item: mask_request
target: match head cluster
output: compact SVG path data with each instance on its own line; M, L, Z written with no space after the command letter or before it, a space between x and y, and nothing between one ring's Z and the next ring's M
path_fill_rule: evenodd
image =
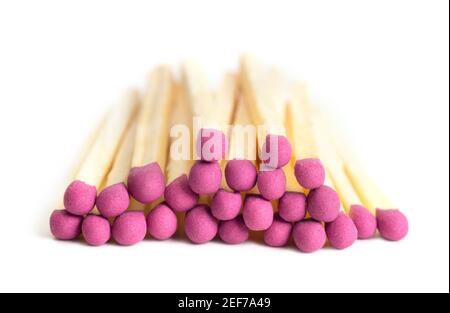
M194 163L188 175L182 175L166 185L162 169L156 162L131 169L127 181L106 187L97 195L97 188L80 181L74 181L67 187L64 197L65 210L54 211L50 218L50 230L58 240L74 240L82 235L87 244L100 247L113 239L118 245L129 246L142 241L148 236L156 240L167 240L178 232L180 217L184 220L183 226L185 235L192 243L203 244L218 237L226 244L238 244L249 240L251 232L263 232L264 241L268 246L281 247L292 243L302 252L309 253L319 250L327 244L338 250L349 248L357 239L367 239L375 237L378 231L382 238L392 241L402 240L408 232L408 220L399 210L378 210L375 215L361 205L354 204L346 215L341 209L341 202L337 192L325 184L325 169L320 159L300 159L291 167L292 148L287 137L268 135L264 148L267 152L274 147L272 140L278 141L277 162L263 161L260 170L249 160L228 160L222 174L220 162L225 158L228 145L225 135L209 131L214 142L200 141L200 151L210 151L200 155L200 160ZM306 192L286 192L286 184L285 170L293 170L298 183ZM143 211L130 210L131 199L154 207L146 216ZM200 196L208 196L208 204L199 204ZM226 187L222 182L222 175L225 175ZM96 206L98 214L93 214Z

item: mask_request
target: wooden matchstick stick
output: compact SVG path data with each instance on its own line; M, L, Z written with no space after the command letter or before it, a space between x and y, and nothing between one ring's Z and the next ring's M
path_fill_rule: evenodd
M125 184L131 167L132 158L136 134L136 115L132 120L127 130L126 134L121 143L118 151L115 157L114 162L105 182L104 187L97 197L96 206L102 216L108 218L112 218L118 216L127 210L130 203L130 199L127 187Z
M331 180L326 181L326 171L322 163L319 158L319 154L317 146L317 140L313 125L313 121L310 114L311 110L309 104L305 86L299 83L294 83L291 89L290 99L288 105L288 121L289 129L288 134L293 146L295 162L295 175L299 184L305 188L311 190L308 194L307 209L312 218L318 221L327 222L332 222L338 217L341 207L339 196L331 186ZM325 181L328 185L324 185Z
M150 75L147 89L142 104L142 109L138 117L135 142L132 161L132 168L128 177L128 188L131 195L139 202L143 204L149 204L163 196L165 185L165 180L162 168L165 168L168 150L169 134L169 122L173 99L173 81L170 69L166 66L161 66L154 69Z
M225 173L224 177L226 181L222 183L222 188L230 188L235 191L241 192L258 193L256 186L257 178L257 132L254 126L246 105L243 98L240 97L237 104L235 117L233 122L233 126L230 134L229 147L228 162L226 162Z
M254 124L258 126L258 142L259 156L263 163L260 167L260 172L257 183L259 191L263 197L270 201L278 199L282 197L286 190L286 177L282 168L290 162L292 152L290 143L286 137L285 120L287 92L287 83L280 71L266 68L253 58L249 56L244 56L241 61L240 78L242 91Z
M234 108L235 90L234 76L230 74L226 75L219 91L215 94L211 92L208 86L206 78L200 66L193 62L188 62L183 65L182 72L183 84L193 116L198 124L199 131L197 131L197 125L194 125L194 141L196 144L196 152L201 161L194 164L189 174L189 185L194 192L200 195L211 195L219 190L222 178L221 169L219 162L224 159L226 155L228 146L227 138L228 126L230 124Z
M325 170L321 161L318 155L317 145L311 117L309 113L310 109L306 86L301 83L296 83L292 86L291 93L291 97L288 106L288 115L290 127L290 132L289 136L292 141L294 153L295 169L295 175L300 185L306 189L314 189L323 185L325 181Z
M63 198L65 197L58 197L56 208L51 214L49 222L52 235L59 240L73 240L80 236L82 227L83 216L75 216L62 209L64 207ZM89 135L87 140L83 144L77 159L69 174L67 183L63 186L69 185L72 181L76 179L76 176L100 133L104 125L106 117L103 117L99 123ZM60 193L64 195L64 192Z
M188 174L193 164L191 146L192 113L187 101L185 91L181 86L177 86L176 91L176 99L171 119L171 134L170 151L166 169L167 186L165 192L165 199L169 206L176 212L184 212L193 208L198 202L199 196L191 190L188 181ZM186 155L179 151L182 147L186 147L186 142L182 141L185 139L188 140L187 145L188 151L185 151ZM187 139L182 136L188 135Z
M85 215L92 211L95 205L97 190L103 182L110 168L122 137L136 109L138 101L137 91L129 91L121 101L120 105L116 106L107 116L103 126L86 156L77 173L74 180L66 190L64 197L64 205L67 211L75 215Z
M350 152L347 145L343 141L336 138L336 130L331 131L327 126L332 124L322 113L319 118L323 121L321 127L330 139L331 145L336 151L336 158L341 159L344 174L351 183L361 201L364 206L351 206L350 215L358 228L368 228L369 230L359 232L365 237L370 238L371 230L370 225L373 225L373 215L376 215L377 226L381 236L387 240L396 241L403 239L409 233L409 225L407 217L399 210L380 188L361 166L359 162ZM372 213L368 214L367 209Z

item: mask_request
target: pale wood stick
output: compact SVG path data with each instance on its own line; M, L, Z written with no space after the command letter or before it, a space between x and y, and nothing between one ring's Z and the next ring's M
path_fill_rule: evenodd
M333 147L335 150L343 165L344 172L351 183L363 206L370 210L372 214L376 214L376 209L389 209L396 208L395 204L392 201L381 189L378 185L361 165L358 159L352 154L348 144L343 139L342 141L343 136L337 134L339 133L335 126L332 129L333 122L326 118L325 114L318 112L319 116L323 120L322 124L323 130L329 137Z
M136 109L138 102L138 96L137 91L133 90L125 95L120 104L111 111L106 118L104 125L99 133L79 170L75 177L79 180L95 187L100 188L102 183L106 176L110 168L122 137L125 132L126 128Z
M104 126L106 120L106 116L107 115L103 116L98 124L90 133L87 140L83 143L77 158L76 157L75 162L70 171L70 172L65 181L65 184L63 184L64 188L59 194L63 195L65 190L66 186L76 179L76 176L90 151L101 131ZM56 208L64 208L63 200L63 196L59 196L57 201Z
M166 175L167 183L169 184L182 175L188 175L193 163L191 147L192 145L191 139L192 121L192 112L187 102L185 91L180 85L176 85L176 99L172 113L170 125L171 125L171 136L168 162L166 168ZM175 135L183 135L183 129L189 131L189 138L188 147L189 151L187 153L188 158L185 160L174 159L172 156L179 152L174 149L182 148L176 145L177 141L184 139L181 137L175 137ZM179 129L176 127L182 127Z
M256 138L257 134L247 107L242 97L240 97L237 106L232 130L230 134L230 140L228 158L230 160L236 159L243 160L251 160L256 166L257 152L257 147Z
M231 131L230 130L229 150L227 159L232 160L236 159L241 160L249 160L257 167L257 134L247 107L245 104L243 97L240 97L236 107L236 111ZM222 188L229 190L231 189L227 185L225 175L222 175ZM249 193L257 193L258 191L255 186ZM223 171L227 163L226 162L221 166Z
M166 163L169 137L169 123L171 108L173 97L173 78L169 67L165 66L158 66L150 75L147 90L143 98L142 109L139 115L137 122L136 136L132 162L133 167L146 165L150 163L157 162L161 168L165 168Z
M170 123L171 128L170 133L171 138L170 141L169 155L166 167L166 177L168 186L179 177L188 174L193 163L191 147L192 145L191 139L192 119L192 113L188 105L185 92L181 85L176 83L174 86L175 94L174 109L173 107ZM176 212L177 220L177 237L184 237L184 212ZM184 148L183 147L188 149L187 154L188 154L186 159L177 159L172 155L179 152L172 150ZM181 146L180 147L176 144L178 140L182 141L186 139L189 141L186 147L184 146L185 142L180 142ZM188 138L184 138L183 137L185 131L187 131Z
M182 81L193 116L202 118L202 127L218 127L220 123L221 118L216 115L213 104L214 100L214 96L209 87L206 75L205 75L201 66L193 61L187 61L182 66Z
M344 164L337 152L332 142L326 133L326 125L323 119L317 112L311 112L309 114L312 118L317 141L317 145L320 158L324 162L327 172L327 176L331 178L326 183L332 185L338 193L341 199L342 204L346 212L349 213L352 205L357 205L362 203L352 184L345 172Z
M198 136L201 129L213 129L221 131L225 136L229 135L229 125L232 121L232 117L234 112L236 91L236 78L234 74L230 73L226 73L217 91L213 93L209 87L206 76L203 71L200 65L192 61L188 61L183 64L182 69L182 77L183 85L186 91L187 98L194 118L196 118L196 122L193 129L193 138L197 150ZM198 150L196 157L201 154Z
M261 127L258 133L258 141L259 147L262 147L268 134L279 135L286 136L285 123L285 109L288 87L287 81L282 73L278 70L274 68L267 68L263 66L254 58L248 55L244 55L241 60L240 77L243 94L250 113L255 124Z
M216 111L215 115L217 116L219 125L224 133L229 136L229 125L232 123L236 105L237 87L236 78L236 74L228 72L224 76L219 87L214 95L214 106Z
M308 114L311 110L307 93L306 86L302 83L297 82L292 85L290 97L288 104L288 112L287 117L289 126L289 137L293 147L293 165L295 161L307 158L318 158L318 151L313 124L310 114Z
M287 136L287 96L288 84L286 79L281 70L273 68L271 69L264 68L257 60L249 56L244 56L241 61L241 80L243 93L255 126L259 126L264 125L263 129L258 131L258 147L260 150L265 141L268 134L275 134ZM293 191L302 192L303 190L298 184L294 175L292 166L282 167L286 177L286 191Z
M115 157L113 165L107 177L106 181L105 186L110 186L114 184L126 181L129 171L131 167L133 152L135 144L136 130L137 126L136 121L136 116L134 116L128 128Z

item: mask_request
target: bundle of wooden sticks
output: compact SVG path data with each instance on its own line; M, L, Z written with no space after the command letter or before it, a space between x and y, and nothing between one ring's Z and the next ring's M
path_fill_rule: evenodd
M165 240L175 236L186 236L192 243L201 244L219 237L224 243L237 244L253 238L252 234L261 232L267 246L282 247L292 242L302 252L314 252L327 245L340 250L350 247L358 239L369 239L378 235L390 241L402 240L408 234L408 222L350 155L337 141L326 116L310 105L305 84L289 82L280 70L262 64L252 56L242 56L238 73L227 73L217 89L212 91L201 68L194 62L184 63L176 80L170 67L161 65L151 72L146 90L141 94L135 90L128 92L119 104L108 113L88 141L63 197L62 210L55 210L50 217L51 232L58 240L74 240L82 236L89 245L99 246L113 240L120 245L134 245L149 236L155 240Z

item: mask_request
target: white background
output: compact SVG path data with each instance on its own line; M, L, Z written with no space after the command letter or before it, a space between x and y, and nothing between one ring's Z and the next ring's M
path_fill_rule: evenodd
M449 88L448 1L230 1L10 1L0 0L0 181L1 203L0 232L0 289L6 291L296 291L449 291ZM128 86L142 86L146 74L156 63L165 62L176 65L185 58L194 57L204 64L213 82L228 68L236 68L239 54L245 51L252 52L268 63L276 64L289 71L289 75L309 81L315 102L325 107L342 126L368 169L409 218L411 231L406 240L397 244L378 240L358 243L346 251L325 250L312 255L305 255L291 248L275 249L252 243L229 247L218 242L197 246L182 242L146 242L130 248L111 246L92 248L79 243L62 243L51 239L48 228L48 218L64 187L62 183L85 137L99 117Z

